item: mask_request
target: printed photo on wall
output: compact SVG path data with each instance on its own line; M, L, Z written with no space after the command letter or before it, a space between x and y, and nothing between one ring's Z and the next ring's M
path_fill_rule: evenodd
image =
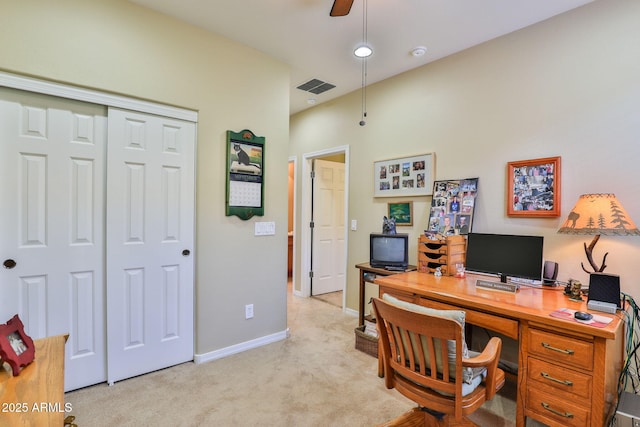
M510 162L507 165L507 212L508 216L532 217L555 217L561 215L560 196L561 188L560 184L561 178L561 156Z
M433 195L428 222L428 227L424 234L431 236L435 239L452 235L466 235L471 231L475 206L475 201L478 189L478 178L469 178L465 179L434 181Z
M422 196L431 194L434 171L434 153L428 153L409 157L384 160L374 162L374 197Z

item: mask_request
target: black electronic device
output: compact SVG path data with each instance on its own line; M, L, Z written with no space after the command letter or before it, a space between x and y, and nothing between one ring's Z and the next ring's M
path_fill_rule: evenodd
M592 319L594 317L589 313L578 311L576 311L574 315L575 319L580 320L587 321Z
M589 281L588 301L598 301L613 304L619 309L621 309L620 286L620 277L617 275L601 273L591 273Z
M466 270L470 272L482 273L500 277L503 282L509 280L515 281L524 280L520 283L526 284L527 282L542 283L543 253L543 246L544 240L542 236L509 235L502 234L468 233L466 256Z
M408 234L392 234L370 233L370 266L377 268L384 268L393 271L403 271L407 269L408 265Z
M554 284L557 278L558 272L558 263L551 261L545 261L543 269L543 282L546 284Z

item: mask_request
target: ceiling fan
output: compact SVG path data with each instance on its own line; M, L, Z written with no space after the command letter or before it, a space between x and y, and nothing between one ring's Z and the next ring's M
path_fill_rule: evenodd
M348 15L352 6L354 0L334 0L334 3L330 12L330 16L335 17L344 16Z

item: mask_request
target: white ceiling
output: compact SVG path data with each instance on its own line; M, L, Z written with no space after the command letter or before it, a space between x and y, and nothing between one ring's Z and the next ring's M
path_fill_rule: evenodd
M362 60L355 57L352 50L363 41L363 18L364 0L355 0L349 15L344 17L329 17L332 0L129 0L134 3L159 11L257 49L291 65L290 114L312 107L307 100L314 97L316 105L361 88L362 82ZM436 60L591 2L592 0L367 0L367 41L374 51L367 61L367 84L371 84ZM314 78L333 84L335 88L318 95L295 88ZM427 47L427 53L421 57L413 57L409 51L418 46Z

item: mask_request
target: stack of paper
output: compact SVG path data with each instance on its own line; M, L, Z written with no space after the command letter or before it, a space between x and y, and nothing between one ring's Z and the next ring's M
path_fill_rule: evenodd
M366 334L377 338L378 336L377 328L376 327L376 323L368 320L365 320L365 328L364 333Z

